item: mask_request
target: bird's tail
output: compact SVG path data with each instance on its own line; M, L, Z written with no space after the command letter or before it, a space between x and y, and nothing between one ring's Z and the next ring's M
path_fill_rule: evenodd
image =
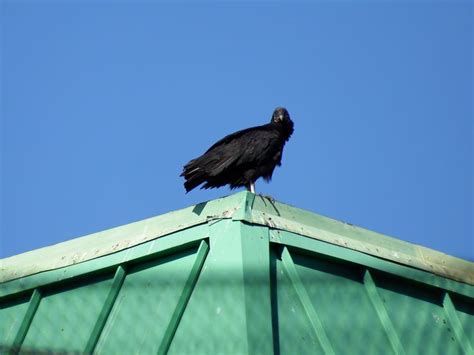
M184 187L185 187L187 193L196 187L205 182L205 177L206 175L202 168L197 164L196 160L192 160L185 165L183 171L180 176L183 176L185 179Z

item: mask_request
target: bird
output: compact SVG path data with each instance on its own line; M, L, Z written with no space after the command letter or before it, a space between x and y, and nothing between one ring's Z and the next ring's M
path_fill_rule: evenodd
M186 163L180 176L185 178L184 187L187 193L201 184L201 189L217 188L228 185L232 190L243 186L249 191L255 194L255 186L256 180L262 177L267 183L271 180L275 167L281 165L283 150L285 144L293 134L294 124L287 110L283 107L277 107L273 112L270 123L241 130L226 136L215 143L202 155Z

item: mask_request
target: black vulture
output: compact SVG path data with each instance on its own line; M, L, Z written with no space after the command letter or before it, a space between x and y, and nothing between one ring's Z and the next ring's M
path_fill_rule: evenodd
M215 188L227 185L232 189L244 186L250 191L255 193L255 181L262 176L266 181L270 181L275 167L281 165L283 147L293 133L293 123L286 109L279 107L274 110L270 123L238 131L225 137L214 144L201 156L188 162L185 166L180 176L184 176L185 180L184 186L187 192L202 184L201 189Z

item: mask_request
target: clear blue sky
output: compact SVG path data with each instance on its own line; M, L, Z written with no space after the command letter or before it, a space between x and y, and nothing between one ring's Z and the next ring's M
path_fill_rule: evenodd
M49 2L2 1L1 26L2 214L0 258L142 219L231 193L228 188L185 194L179 175L183 164L205 151L211 144L228 133L251 126L267 123L275 106L287 107L295 123L295 132L285 149L282 167L276 170L272 183L257 182L257 190L280 201L474 261L473 226L473 103L473 6L471 2L330 2L289 4L281 3L219 3L185 4L101 1Z

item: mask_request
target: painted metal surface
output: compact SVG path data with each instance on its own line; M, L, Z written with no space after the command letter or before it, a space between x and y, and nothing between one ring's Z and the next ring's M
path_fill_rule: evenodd
M187 354L191 353L254 354L390 354L472 354L474 340L474 287L472 281L473 264L464 261L259 197L249 193L239 193L232 196L147 220L3 260L0 287L0 353L39 352L114 354Z
M421 246L413 244L362 228L287 205L276 202L272 203L258 196L254 200L251 215L245 220L251 223L265 225L271 228L287 231L333 244L395 262L420 269L452 279L474 285L474 263L461 259Z
M161 215L71 240L48 247L35 250L0 260L0 283L49 270L57 269L95 259L124 250L129 250L133 247L170 234L205 223L211 219L230 218L241 206L241 202L246 196L238 193L224 198L206 202L180 210Z
M105 301L112 283L111 277L85 280L83 284L66 285L57 289L53 288L41 292L41 297L38 301L38 306L24 337L23 341L19 341L15 345L27 350L34 349L59 352L64 351L82 351L85 347Z
M406 242L336 220L261 197L245 191L222 198L205 202L180 210L90 235L0 260L0 283L49 270L53 270L95 259L124 250L133 250L133 247L170 234L207 223L212 220L231 219L266 226L272 229L284 230L382 258L430 272L444 277L474 285L474 263L417 245Z

